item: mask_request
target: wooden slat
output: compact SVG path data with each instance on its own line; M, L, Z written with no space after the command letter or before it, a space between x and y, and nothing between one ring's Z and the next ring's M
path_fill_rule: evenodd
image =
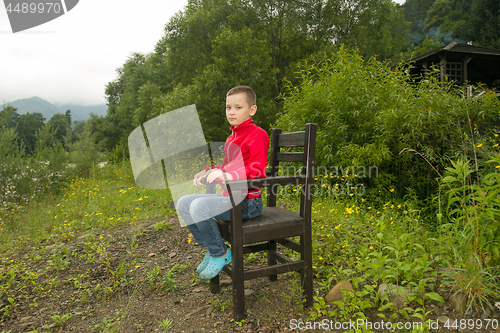
M276 159L276 154L279 153L280 149L278 146L278 139L281 134L281 129L275 127L272 131L271 147L269 162L269 173L268 177L271 176L277 176L279 172L279 163ZM270 207L276 206L276 193L274 193L271 190L267 197L267 206Z
M265 267L252 270L248 270L244 271L244 280L254 279L259 277L263 277L271 275L281 274L302 269L306 267L305 261L301 260L292 263L280 264L269 267Z
M262 240L266 240L268 241L272 240L276 237L282 238L295 236L303 233L303 223L291 223L287 225L282 224L272 228L265 228L270 231L267 233L263 233L262 229L254 228L245 231L243 238L245 243L251 243Z
M305 138L305 134L304 130L299 132L286 133L279 135L278 140L278 147L302 147L304 146Z
M302 152L285 152L281 153L277 153L277 161L282 162L303 162L304 157L304 153Z
M293 260L275 251L274 250L273 255L278 262L283 263L289 263L294 262Z
M284 209L280 207L264 207L260 216L250 220L243 221L242 229L243 233L243 244L249 244L258 243L271 240L295 236L299 236L303 234L303 218L295 212ZM227 222L216 220L219 226L219 229L223 238L231 242L233 241L232 239L231 224Z
M244 271L244 280L255 279L253 278L268 276L276 274L281 274L302 269L305 268L305 262L301 260L295 261L286 261L286 256L285 262L282 264L270 266L254 269ZM225 265L223 270L229 277L233 278L233 271L230 266ZM279 261L283 260L280 258ZM281 254L280 257L283 257Z
M263 178L250 180L245 180L225 182L221 184L222 189L231 191L240 190L244 190L256 188L268 187L278 185L278 186L295 185L300 185L304 184L306 179L304 175L297 175L293 176L283 176Z
M257 244L247 245L243 248L244 255L245 254L264 251L267 250L268 250L269 246L267 242L263 243Z
M289 248L294 251L300 253L300 244L291 240L287 238L283 238L285 239L278 239L275 241L282 245Z

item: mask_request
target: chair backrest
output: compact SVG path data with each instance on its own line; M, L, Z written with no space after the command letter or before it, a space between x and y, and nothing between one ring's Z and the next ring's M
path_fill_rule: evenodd
M312 199L312 189L314 178L314 167L316 139L317 124L311 123L307 123L304 131L285 133L281 133L281 129L277 128L273 129L271 135L271 146L269 162L269 170L268 175L274 177L279 175L280 167L280 162L302 162L302 169L300 175L295 175L298 177L305 177L305 183L302 187L301 192L301 207L300 212L303 217L305 207ZM276 206L276 188L268 188L267 203L268 208ZM294 147L303 147L302 152L281 152L281 148L292 148Z

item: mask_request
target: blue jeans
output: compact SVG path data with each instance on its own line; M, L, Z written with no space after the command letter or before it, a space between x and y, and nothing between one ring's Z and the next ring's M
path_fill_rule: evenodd
M207 248L209 254L213 257L222 257L227 251L227 247L224 242L214 218L225 221L230 221L230 213L231 205L230 198L215 194L192 194L181 197L177 203L177 209L195 239L201 248ZM242 210L242 220L254 218L260 215L263 208L262 197L251 199L246 198L241 202Z

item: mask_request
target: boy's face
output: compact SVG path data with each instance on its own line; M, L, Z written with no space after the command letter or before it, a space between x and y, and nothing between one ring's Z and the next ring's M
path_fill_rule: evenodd
M247 97L245 93L237 93L226 97L226 116L229 123L233 126L237 126L249 119L256 113L257 107L258 106L254 105L250 106L247 101Z

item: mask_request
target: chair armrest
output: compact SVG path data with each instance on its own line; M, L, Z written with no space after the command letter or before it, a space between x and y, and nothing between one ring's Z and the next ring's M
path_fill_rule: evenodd
M299 175L295 176L283 176L275 177L261 178L249 180L245 180L224 182L221 185L223 189L228 191L235 190L244 190L258 188L266 187L270 187L278 185L280 186L293 185L300 185L304 184L306 179L304 175Z

